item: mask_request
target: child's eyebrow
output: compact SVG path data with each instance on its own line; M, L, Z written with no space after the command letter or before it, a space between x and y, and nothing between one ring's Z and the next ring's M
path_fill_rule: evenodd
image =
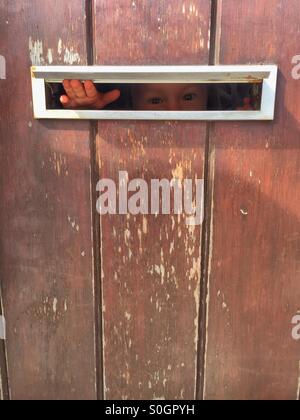
M164 92L163 89L158 88L154 87L150 87L148 88L146 87L142 89L142 93L147 94L162 94Z
M161 83L162 87L156 86L149 86L145 85L141 88L140 86L140 95L150 96L154 96L157 95L157 96L166 94L164 88L165 84ZM187 84L181 87L181 89L177 92L180 94L193 89L198 89L198 88L202 89L202 88L200 84L190 83L192 84Z
M156 87L145 87L143 90L143 92L149 93L148 92L154 93L153 92L157 93L161 93L164 92L164 88L165 84L162 84L162 88ZM201 85L199 84L188 84L181 87L181 91L184 91L190 89L201 88ZM179 83L178 85L180 85Z
M182 90L193 89L198 88L202 88L201 84L189 84L182 88Z

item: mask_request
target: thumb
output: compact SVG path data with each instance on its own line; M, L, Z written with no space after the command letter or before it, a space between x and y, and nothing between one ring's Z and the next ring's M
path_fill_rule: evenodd
M102 102L104 106L109 104L115 101L119 98L121 94L120 90L116 89L109 92L105 93L101 99Z

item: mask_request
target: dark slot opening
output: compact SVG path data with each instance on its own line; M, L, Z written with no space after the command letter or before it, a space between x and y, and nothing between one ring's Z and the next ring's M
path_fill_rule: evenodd
M99 93L106 95L107 93L117 89L121 92L119 98L102 108L96 107L92 105L82 105L72 106L71 109L80 109L89 110L93 109L114 110L131 110L135 111L152 110L192 111L199 110L217 110L221 111L236 110L242 110L246 111L257 110L261 109L262 82L255 83L223 83L199 84L195 83L185 84L98 84L94 85ZM60 100L61 96L66 94L62 83L46 83L46 109L65 109Z

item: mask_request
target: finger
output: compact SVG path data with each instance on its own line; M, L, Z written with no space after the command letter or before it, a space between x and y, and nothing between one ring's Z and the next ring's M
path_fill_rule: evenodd
M64 80L63 82L63 86L67 95L71 100L74 99L75 101L76 97L75 92L74 93L72 86L71 88L71 84L69 80Z
M108 92L104 94L102 94L101 103L102 101L103 106L107 105L115 101L119 98L121 94L120 90L116 89L115 90Z
M72 100L65 95L63 95L60 97L60 101L63 107L63 108L68 109L76 109L80 106L77 102L77 101L72 99Z
M84 84L85 91L88 98L95 99L97 98L99 92L97 90L93 82L91 81L85 81Z
M69 99L66 95L62 95L60 98L60 102L61 102L64 108L71 109L79 109L83 107L88 107L86 108L93 107L98 107L97 98L94 100L88 97L82 98ZM100 106L99 104L99 108L102 108L101 104Z
M65 106L69 104L70 102L70 100L68 96L66 95L62 95L60 98L60 102Z
M70 84L75 94L75 97L81 99L86 98L86 93L82 83L78 80L71 80Z

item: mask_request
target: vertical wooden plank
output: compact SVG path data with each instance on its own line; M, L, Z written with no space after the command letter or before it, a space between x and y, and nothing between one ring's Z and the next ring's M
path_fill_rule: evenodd
M1 172L0 183L1 193L0 216L1 235L0 264L4 309L7 322L7 340L8 366L11 395L12 399L93 399L96 395L94 315L94 292L91 223L91 186L89 122L76 122L34 121L31 100L30 65L67 64L86 64L86 54L85 1L62 2L57 0L33 1L21 0L17 2L1 0L0 27L0 51L7 63L7 79L1 82L1 93L0 97L1 119L0 131L1 135Z
M299 309L300 297L299 271L300 267L300 251L299 132L300 112L299 107L300 83L292 78L292 59L299 51L299 40L296 35L299 31L300 5L297 0L255 0L250 2L235 0L223 1L221 26L217 32L221 35L220 64L277 63L280 69L276 118L272 123L216 123L212 132L212 167L214 171L214 187L212 208L211 251L209 266L209 297L205 393L206 399L296 399L299 391L299 342L293 341L291 321Z
M201 226L187 228L184 217L171 216L129 215L105 216L101 217L102 287L104 307L103 321L104 331L104 372L105 398L136 399L150 399L167 398L172 399L195 398L198 332L200 272L200 246ZM108 65L208 64L209 56L210 2L205 0L175 1L96 0L95 32L97 64ZM199 122L103 122L99 123L98 146L99 177L113 179L118 186L119 170L128 171L129 180L142 177L149 186L151 179L172 179L173 175L182 178L203 178L204 150L207 124Z

